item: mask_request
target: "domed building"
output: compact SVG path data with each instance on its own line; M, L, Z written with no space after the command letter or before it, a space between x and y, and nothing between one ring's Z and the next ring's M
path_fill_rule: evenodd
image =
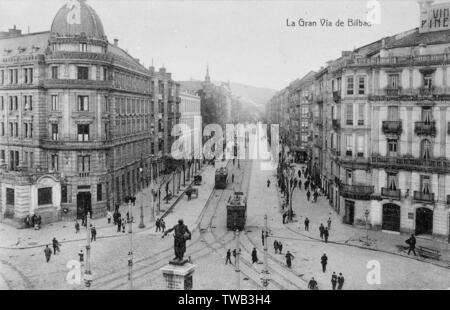
M161 158L169 153L172 140L170 133L173 125L179 122L179 86L163 68L156 72L153 67L147 68L117 45L119 40L109 43L101 20L93 8L88 5L85 0L73 0L61 7L52 22L50 31L26 34L15 28L0 34L0 220L12 219L20 222L29 215L41 215L43 222L78 219L90 212L93 217L103 216L108 209L113 210L128 195L133 195L157 176L165 168Z

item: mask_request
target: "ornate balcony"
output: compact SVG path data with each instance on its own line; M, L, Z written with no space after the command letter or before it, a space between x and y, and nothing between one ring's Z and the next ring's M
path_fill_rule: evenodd
M401 135L402 131L402 123L399 119L399 121L383 121L382 124L382 132L385 134L392 134Z
M355 185L341 184L340 187L340 193L342 197L360 200L370 200L372 195L374 192L374 186L362 185Z
M417 202L434 203L434 193L426 194L420 191L414 191L413 195L413 199Z
M431 97L436 94L435 89L434 87L421 87L423 88L419 88L419 95L422 96L429 96Z
M392 190L394 189L384 188L385 187L381 188L381 195L383 198L387 198L391 199L400 200L401 198L401 191L400 189Z
M435 122L433 121L429 122L415 122L415 130L416 135L423 135L432 136L436 136L436 129Z
M92 80L70 79L48 79L44 81L44 88L50 88L85 89L103 89L110 90L113 86L113 81L107 80L108 81L100 80Z
M340 120L338 119L332 119L332 126L333 130L338 131L340 130Z
M446 158L443 157L439 158L434 158L426 159L403 156L404 157L389 157L385 156L373 155L371 158L371 164L372 168L391 169L395 170L418 171L425 172L446 173L450 173L450 161Z

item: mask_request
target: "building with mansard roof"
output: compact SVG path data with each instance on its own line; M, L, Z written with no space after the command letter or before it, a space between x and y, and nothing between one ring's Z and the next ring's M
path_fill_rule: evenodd
M163 155L169 154L174 137L170 136L173 125L179 122L179 86L164 68L157 71L152 67L147 68L120 47L117 39L110 43L105 33L101 20L95 11L83 0L75 0L67 3L57 13L48 32L24 34L16 27L0 33L0 219L21 220L28 215L41 215L44 223L64 219L82 218L89 211L95 217L101 216L121 202L126 195L133 194L164 170Z

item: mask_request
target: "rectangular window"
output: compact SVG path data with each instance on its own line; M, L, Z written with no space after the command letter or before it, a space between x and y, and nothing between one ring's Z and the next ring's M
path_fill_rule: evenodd
M32 111L32 96L30 95L25 95L24 97L23 95L24 103L24 110L27 111Z
M89 97L87 96L78 96L78 111L89 111Z
M353 136L351 135L347 135L346 138L346 156L352 156L353 150Z
M391 121L398 121L399 119L399 107L397 106L388 106L388 120Z
M360 126L364 125L364 107L365 109L364 103L359 103L358 106L358 125Z
M4 70L0 70L0 85L4 85L4 76L5 78Z
M346 124L349 125L353 125L353 104L346 104Z
M347 95L353 95L354 93L354 81L353 77L347 77Z
M393 157L397 156L397 140L391 139L389 139L388 142L388 156Z
M18 124L16 121L14 124L14 136L17 137L18 137Z
M4 98L2 95L0 98L0 110L2 110L3 112L4 108Z
M59 70L58 66L52 66L51 69L51 73L52 79L58 79L58 68Z
M0 132L1 136L5 136L5 124L6 123L2 122L0 124Z
M422 175L420 176L420 180L421 192L424 194L428 194L432 193L431 182L431 177L426 175Z
M79 155L77 159L78 172L89 172L90 170L90 156L88 155Z
M387 176L387 181L388 189L393 190L397 190L398 186L398 174L394 173L388 173Z
M97 184L97 201L101 201L103 200L102 197L102 184Z
M0 161L1 159L2 163L5 163L6 158L6 154L5 150L0 150Z
M423 87L427 89L431 89L433 86L433 81L432 74L430 73L424 73L423 76Z
M15 190L11 188L6 188L6 204L8 205L12 205L12 207L15 203Z
M400 84L400 78L399 74L389 74L388 77L388 88L396 89L399 88Z
M363 77L359 77L358 80L358 94L360 95L364 95L365 93L365 78Z
M58 166L59 160L58 155L54 154L52 154L51 157L51 169L54 171L58 171L59 169L58 170L59 164Z
M58 124L51 124L51 134L52 140L56 141L56 139L57 141L59 137L58 130Z
M89 141L89 125L87 124L77 125L78 131L78 141Z
M34 167L34 152L29 152L29 167L32 168Z
M87 52L87 43L80 43L80 52Z
M51 98L51 110L53 111L57 111L58 109L58 95L52 95Z
M68 202L68 198L67 185L61 185L61 203L66 203Z
M108 80L108 73L107 68L103 67L102 69L103 75L103 79L104 81Z
M364 136L360 135L358 135L357 138L357 156L360 157L364 157Z
M46 187L48 188L39 188L38 191L38 205L45 205L52 204L52 188L50 187Z
M77 79L82 80L88 80L89 78L89 69L88 67L80 66L78 67L77 68Z
M422 121L426 123L430 123L433 119L432 115L432 111L431 107L423 107L422 110Z

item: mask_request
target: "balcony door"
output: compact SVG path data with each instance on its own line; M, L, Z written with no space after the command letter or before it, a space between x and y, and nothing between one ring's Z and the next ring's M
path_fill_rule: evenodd
M431 177L429 176L421 176L420 184L421 188L421 192L426 195L428 195L432 192L431 187Z
M431 123L433 119L432 115L432 111L431 107L423 107L422 110L422 121L426 124L431 124Z
M421 207L423 208L418 208L416 211L416 226L415 231L416 235L427 234L431 235L432 234L433 226L433 211L427 208Z
M397 174L393 173L388 173L387 177L387 181L388 189L393 191L397 190L398 186L398 178Z
M425 139L421 141L421 155L422 159L427 160L428 160L431 158L432 154L432 145L430 141L431 140Z
M398 141L394 139L389 139L388 142L388 156L391 157L396 157L397 155L397 153Z
M382 224L382 229L384 230L395 231L399 232L400 230L400 206L390 203L388 203L383 205Z

